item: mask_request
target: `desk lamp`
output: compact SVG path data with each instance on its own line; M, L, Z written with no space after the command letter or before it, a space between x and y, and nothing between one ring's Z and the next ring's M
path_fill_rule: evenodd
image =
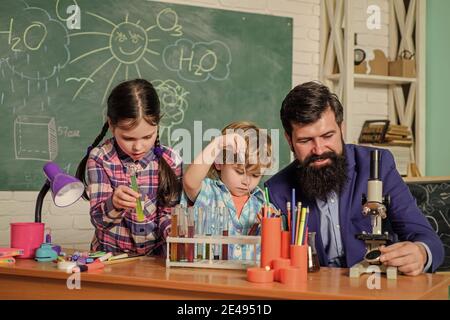
M51 189L54 203L59 207L66 207L76 202L82 195L84 191L84 186L82 182L76 178L67 174L54 162L48 162L43 169L47 179L40 191L37 198L35 210L35 223L41 223L41 214L43 201L48 191Z
M35 210L35 223L11 223L11 247L16 248L20 248L24 250L24 254L16 257L21 258L33 258L38 255L36 250L42 245L44 236L44 225L41 221L41 214L43 201L48 191L51 189L55 205L59 207L69 206L75 202L82 196L84 189L83 183L77 179L65 173L56 163L48 162L43 169L47 179L40 191L37 198Z

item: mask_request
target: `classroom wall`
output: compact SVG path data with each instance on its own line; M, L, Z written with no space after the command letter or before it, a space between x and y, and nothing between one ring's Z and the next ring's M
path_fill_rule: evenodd
M170 0L166 2L256 13L292 17L294 21L293 58L293 69L292 84L294 85L319 78L319 60L320 16L321 0L191 0L187 1L179 0ZM93 234L93 230L89 218L89 207L88 202L82 200L67 208L58 208L53 205L48 194L43 207L43 221L51 229L54 242L69 248L88 249ZM29 222L34 220L34 209L37 192L17 192L8 191L0 193L0 246L9 246L9 222ZM354 19L358 34L358 45L364 49L375 48L381 48L387 51L387 32L388 0L371 0L370 4L378 4L382 11L382 29L375 31L370 31L365 27L366 11L369 1L355 1L356 7ZM387 117L387 90L382 87L375 87L370 90L356 87L355 101L360 105L357 121L353 124L348 124L355 136L359 133L363 119L370 117ZM273 116L278 117L278 113Z
M450 11L450 1L446 0L429 0L427 3L427 19L426 34L427 50L426 55L427 59L426 64L426 89L427 93L426 98L426 175L446 176L450 175L450 145L445 138L448 137L448 124L450 117L450 111L448 93L449 88L448 84L448 80L450 73L450 63L449 59L450 45L450 39L448 36L448 30L450 30L450 21L448 18Z

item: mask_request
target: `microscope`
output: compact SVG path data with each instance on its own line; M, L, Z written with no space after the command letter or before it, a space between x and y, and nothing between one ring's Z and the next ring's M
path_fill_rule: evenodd
M388 232L383 230L383 221L387 216L387 208L389 207L390 197L388 194L383 197L383 187L379 175L380 153L378 149L371 152L370 169L370 177L368 181L368 185L367 196L363 194L362 201L362 214L371 218L372 233L368 233L364 231L360 234L356 234L356 238L365 242L367 250L363 260L354 265L350 269L350 278L357 278L364 273L373 273L376 265L382 273L386 273L388 279L397 279L397 268L391 266L387 267L381 264L379 259L381 255L380 246L385 244L391 240Z

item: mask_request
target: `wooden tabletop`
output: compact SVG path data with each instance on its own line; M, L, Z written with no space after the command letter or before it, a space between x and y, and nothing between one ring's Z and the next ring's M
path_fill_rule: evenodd
M189 268L166 268L163 260L149 257L143 257L139 260L105 266L104 270L81 273L81 290L68 290L66 282L70 274L56 269L56 264L51 262L41 263L26 259L17 259L15 266L0 266L0 299L7 299L154 299L321 299L449 299L450 275L438 274L424 274L414 277L399 275L397 280L387 280L385 274L381 276L379 289L369 289L368 284L375 284L374 275L363 275L360 279L349 278L348 269L332 268L322 268L318 273L309 273L307 284L303 286L290 286L275 282L267 284L257 284L246 281L246 272L241 270L228 270Z

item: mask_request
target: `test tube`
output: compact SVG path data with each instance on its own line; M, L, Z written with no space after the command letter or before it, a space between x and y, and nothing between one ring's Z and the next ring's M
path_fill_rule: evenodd
M228 230L228 225L229 213L228 209L224 206L223 205L221 209L222 213L222 235L226 237L229 235ZM222 244L222 260L228 260L228 244Z
M183 238L186 236L187 231L185 225L185 218L186 214L184 210L184 207L179 207L178 210L178 237ZM184 261L185 259L185 244L183 243L178 243L177 250L178 261Z
M203 235L204 230L203 215L203 208L201 207L197 207L197 225L196 223L197 229L197 234L199 235ZM202 243L198 243L200 244L197 244L197 259L202 260L204 255L203 254L203 250L204 246Z
M220 235L220 219L221 217L220 213L220 209L221 208L217 207L213 211L213 216L212 220L213 222L211 231L212 235L216 236ZM218 244L214 244L213 250L214 254L214 260L220 260L220 245Z
M190 207L186 210L188 210L187 219L187 237L189 238L193 238L194 236L195 230L194 211L194 207ZM186 254L188 262L193 262L194 260L194 249L195 245L192 243L186 245Z
M177 211L178 204L177 206L172 208L171 211L171 231L170 236L173 237L177 237L178 235L178 209ZM170 246L170 260L173 261L177 261L177 243L171 243Z
M212 213L211 215L212 208L208 207L207 209L206 207L205 218L205 235L210 237L211 235L211 229ZM205 259L209 260L210 258L210 243L206 243L205 246Z

